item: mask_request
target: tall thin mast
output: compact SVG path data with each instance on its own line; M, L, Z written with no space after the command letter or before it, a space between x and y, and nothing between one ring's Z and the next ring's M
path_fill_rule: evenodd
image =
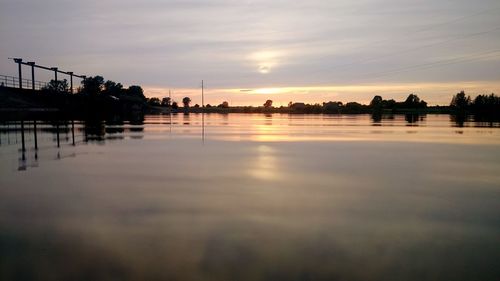
M204 82L202 79L202 109L204 106Z

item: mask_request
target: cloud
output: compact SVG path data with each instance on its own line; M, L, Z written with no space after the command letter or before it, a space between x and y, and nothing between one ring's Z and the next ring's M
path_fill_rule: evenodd
M345 85L369 83L416 83L476 81L499 81L495 71L500 65L497 57L451 65L436 66L425 71L417 70L397 73L373 79L379 74L428 62L437 62L450 57L463 57L500 48L500 30L472 36L500 25L500 2L491 0L471 1L402 1L390 0L332 1L317 0L305 1L236 1L232 0L166 1L155 0L139 1L124 0L120 1L0 0L0 32L2 39L0 69L2 73L15 75L15 66L6 57L19 56L88 75L99 74L109 79L152 87L192 88L200 79L208 80L216 88L314 87L320 85Z

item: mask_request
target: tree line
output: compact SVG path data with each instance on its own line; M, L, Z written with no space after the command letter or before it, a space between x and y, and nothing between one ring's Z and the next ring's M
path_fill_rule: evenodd
M478 95L473 99L463 91L462 91L453 96L450 106L452 108L457 112L462 113L470 112L475 113L486 113L490 114L494 113L499 114L500 112L500 96L496 96L495 94L485 95Z
M438 106L428 107L427 103L412 92L404 101L397 101L393 99L384 99L379 95L374 96L368 105L355 102L348 102L332 101L320 103L308 104L300 102L289 102L288 106L273 107L273 100L267 99L262 106L242 106L230 107L228 102L224 101L217 105L206 104L202 109L198 103L191 107L191 98L186 96L182 100L183 111L206 112L230 112L253 113L268 112L291 113L316 113L339 114L350 114L388 112L396 113L401 112L410 112L463 113L478 113L499 114L500 110L500 97L494 94L486 95L478 95L473 99L462 91L453 96L449 106ZM157 98L159 97L145 98L142 87L135 85L124 88L122 84L109 80L105 81L102 76L94 76L82 80L81 86L77 88L76 96L80 101L84 101L96 108L104 108L139 109L159 107L167 108L172 111L177 111L181 107L178 102L174 101L169 97ZM67 80L51 80L42 90L43 92L60 95L66 95L70 92Z
M49 100L51 104L68 111L74 110L76 111L99 112L116 112L143 111L146 105L147 100L145 96L142 87L137 85L132 85L126 88L120 83L109 80L105 80L102 76L94 76L83 79L80 86L76 90L74 95L70 94L70 88L66 79L60 80L52 80L45 86L41 90L45 95L46 100Z

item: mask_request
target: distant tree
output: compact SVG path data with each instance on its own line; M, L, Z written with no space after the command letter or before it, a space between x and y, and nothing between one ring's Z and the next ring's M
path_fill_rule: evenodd
M208 103L205 107L209 108L213 107L209 104Z
M161 106L168 107L172 106L171 105L171 98L169 97L164 97L161 102Z
M160 106L161 104L160 99L156 97L154 97L149 99L148 98L147 102L149 105L154 106Z
M64 94L69 93L69 87L66 79L62 80L51 80L47 85L42 88L42 90L51 93Z
M394 99L389 99L391 100L383 100L382 103L382 107L385 108L389 109L393 109L395 108L397 103Z
M291 112L296 113L304 113L306 108L306 107L305 103L299 102L298 103L294 103L290 106Z
M293 104L293 103L291 100L288 104L288 107L291 108Z
M104 78L101 76L95 76L93 77L89 77L82 80L82 93L88 94L89 95L97 95L101 93L104 87Z
M143 90L140 86L134 85L130 86L129 87L126 91L126 95L128 95L128 96L139 100L146 101L146 96L145 98Z
M471 105L472 109L477 112L486 113L496 115L500 115L500 96L497 96L493 93L489 95L479 95L476 97Z
M177 102L174 101L172 104L172 109L178 109L178 107L179 107Z
M186 108L189 108L190 102L191 104L191 99L188 97L184 97L182 101L183 102L183 106Z
M223 101L222 103L217 106L220 108L229 108L229 105L227 101Z
M476 107L483 107L488 104L488 97L485 95L477 95L473 102L473 106ZM457 100L456 96L454 96L450 105L454 107L458 106L457 105Z
M123 90L123 86L121 83L117 83L113 81L109 80L104 83L102 92L103 94L117 97L120 96Z
M268 100L262 105L266 108L271 108L272 106L273 101L272 100Z
M345 106L345 113L355 113L353 114L359 113L363 113L363 105L356 102L347 102Z
M329 101L331 102L324 103L323 106L323 111L326 113L340 113L340 109L342 106L342 102L335 102Z
M416 95L414 94L410 94L407 98L404 103L407 104L418 104L420 102L420 98Z
M463 110L467 109L470 105L471 104L471 100L470 96L466 96L464 91L462 91L454 95L450 104L450 106L454 108L459 110Z
M369 106L374 109L381 109L383 104L383 100L381 96L377 95L375 95L371 102Z
M414 94L410 94L407 98L403 103L403 106L406 108L423 108L427 107L427 103L425 101L421 101L419 97L418 96Z
M195 108L199 108L201 106L199 104L195 104L194 106Z

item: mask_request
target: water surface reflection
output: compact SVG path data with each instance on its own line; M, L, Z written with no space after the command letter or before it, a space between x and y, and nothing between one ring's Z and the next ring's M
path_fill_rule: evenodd
M500 257L499 223L500 167L500 131L496 122L489 126L466 119L460 126L450 116L436 115L409 117L402 115L379 116L297 115L220 115L181 114L146 116L142 121L98 120L37 122L35 130L33 121L16 122L2 122L0 129L0 280L499 280L500 272L496 265ZM25 168L18 172L19 160L24 157ZM35 131L38 143L35 150Z

